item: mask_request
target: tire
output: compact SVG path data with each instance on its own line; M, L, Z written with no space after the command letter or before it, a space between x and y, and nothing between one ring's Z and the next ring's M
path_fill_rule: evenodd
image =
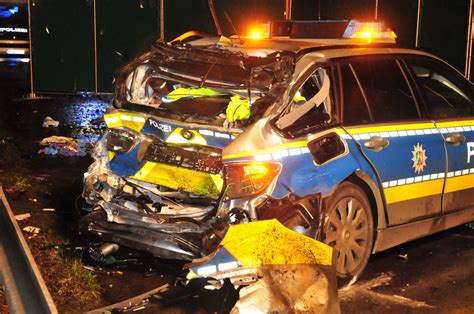
M362 274L369 260L373 246L374 238L374 228L372 210L367 197L363 190L358 186L350 182L343 182L332 196L329 197L327 204L327 214L323 225L322 236L322 241L334 248L334 261L339 283L353 283Z

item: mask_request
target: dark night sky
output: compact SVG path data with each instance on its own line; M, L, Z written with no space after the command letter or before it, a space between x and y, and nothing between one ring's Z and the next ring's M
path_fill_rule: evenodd
M423 12L420 42L422 49L433 53L447 60L460 70L464 71L469 0L425 0L423 4ZM293 0L293 19L307 20L316 19L320 16L323 19L355 19L367 20L374 19L375 0ZM239 32L243 33L247 31L248 25L254 22L283 18L284 0L242 0L238 1L214 0L225 33L232 33L231 29L225 19L223 12L227 11ZM169 39L190 29L197 29L209 32L215 32L211 17L207 7L207 0L168 0L166 4L167 19L166 28ZM387 22L394 29L398 36L398 42L405 46L414 46L416 30L417 0L379 0L379 18Z
M93 11L92 0L32 0L34 4L32 22L35 82L36 90L51 91L94 90L94 60ZM97 0L97 46L99 91L113 91L113 78L117 70L157 39L159 32L159 0ZM424 0L421 33L420 48L443 58L463 73L465 65L469 0ZM239 33L247 33L250 26L262 22L284 18L284 0L214 0L217 12L225 35L233 34L232 29L223 12L227 12ZM293 0L293 19L301 20L328 19L351 19L370 20L374 18L375 0ZM169 40L189 30L198 30L215 34L215 28L208 7L208 0L165 0L165 27L166 39ZM418 0L379 0L379 18L387 22L398 35L398 41L401 45L413 47L415 42L417 7ZM54 68L63 75L51 76L48 69Z

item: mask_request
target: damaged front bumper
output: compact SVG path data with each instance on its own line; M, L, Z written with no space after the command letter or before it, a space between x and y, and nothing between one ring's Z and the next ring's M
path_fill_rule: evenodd
M92 212L83 218L81 224L83 233L98 239L103 242L111 242L128 247L148 252L161 258L184 260L190 260L204 256L209 252L214 234L227 225L222 218L216 216L216 206L217 202L213 190L206 195L202 195L190 193L183 189L173 189L173 184L164 185L163 180L159 186L154 178L162 180L162 176L156 174L157 170L153 170L147 177L148 182L135 179L138 175L120 176L111 170L110 137L107 133L101 141L97 143L93 156L95 161L84 175L84 185L83 196L87 203L92 206ZM195 178L187 181L187 187L191 188L196 181L198 188L202 183L202 178ZM170 156L154 155L162 161ZM153 143L149 143L147 154L153 150ZM169 166L164 163L155 165ZM201 177L209 176L208 172ZM188 162L187 167L193 166Z
M102 242L112 242L126 247L148 252L159 258L174 259L188 261L205 256L214 250L230 224L275 218L287 227L315 238L322 222L321 195L317 194L304 197L288 196L277 200L267 196L266 191L261 191L259 196L252 196L252 182L244 181L237 183L231 180L235 173L241 171L241 164L234 163L225 171L217 150L201 146L200 149L170 145L155 137L137 133L130 144L129 134L133 134L129 126L127 133L118 125L118 131L110 129L96 145L93 155L95 160L84 176L84 184L83 197L92 208L92 213L84 218L81 225L84 233ZM228 186L237 186L248 193L248 197L228 199L228 195L232 194L232 188L228 187L223 191L224 171ZM122 111L111 116L121 116L125 122L130 120ZM249 164L260 172L262 165ZM135 160L139 162L140 168L134 164ZM163 171L166 167L170 168L168 172ZM120 149L127 154L119 154ZM117 139L118 134L125 138Z

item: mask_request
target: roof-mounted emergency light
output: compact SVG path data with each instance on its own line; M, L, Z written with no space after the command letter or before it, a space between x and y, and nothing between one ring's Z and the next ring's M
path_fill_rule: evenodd
M270 23L266 22L268 23L263 23L250 27L247 37L253 39L266 39L270 38Z
M285 20L281 21L274 21L251 26L245 37L251 39L265 39L270 38L279 39L320 39L343 40L351 40L371 43L374 42L394 43L396 38L396 34L382 22L363 22L356 20L330 20L306 21Z
M348 24L342 38L365 39L369 41L376 39L394 40L397 37L395 33L382 22L362 22L355 20L351 20Z

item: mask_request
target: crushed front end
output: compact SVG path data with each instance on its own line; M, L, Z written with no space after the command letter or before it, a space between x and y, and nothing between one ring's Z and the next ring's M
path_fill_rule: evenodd
M158 43L123 69L116 81L116 97L113 108L104 115L107 132L97 144L93 156L95 160L84 176L84 186L83 197L92 208L92 212L82 219L83 232L106 243L112 243L148 252L160 258L176 259L188 261L205 256L212 252L226 230L230 220L241 220L244 214L232 212L232 208L223 205L225 190L222 151L248 128L262 118L270 107L278 105L287 86L293 70L293 57L275 53L264 57L252 57L239 52L231 52L216 46L193 48L186 45L173 45ZM98 256L108 254L110 250L103 249Z

